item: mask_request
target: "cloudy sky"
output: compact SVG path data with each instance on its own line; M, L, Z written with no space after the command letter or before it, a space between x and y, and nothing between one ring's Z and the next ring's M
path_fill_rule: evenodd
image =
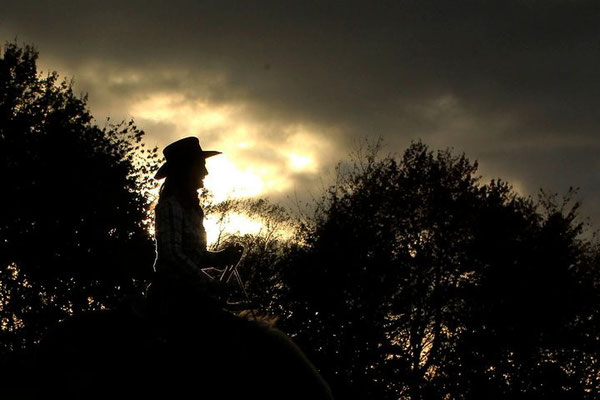
M270 196L276 199L317 194L332 175L333 166L365 138L383 137L388 152L401 152L413 140L421 139L435 149L451 147L478 162L484 179L503 177L524 194L535 194L540 187L563 194L571 186L582 188L578 196L596 228L600 228L600 1L508 1L287 1L44 1L4 0L0 8L0 39L34 44L40 52L40 67L75 79L77 90L88 93L90 107L97 120L132 118L147 132L147 144L161 147L178 137L197 135L206 149L221 149L225 154L211 160L208 186L222 194L235 188L238 195Z

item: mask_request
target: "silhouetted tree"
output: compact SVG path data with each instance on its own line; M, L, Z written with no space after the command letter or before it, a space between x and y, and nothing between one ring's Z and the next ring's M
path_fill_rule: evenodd
M524 202L504 184L493 184L484 188L485 200L478 214L479 220L470 252L478 271L478 283L474 290L464 330L456 346L460 361L448 369L450 378L462 380L462 390L470 398L554 398L568 399L595 398L598 394L598 365L591 361L598 356L598 336L594 333L597 322L598 281L597 244L580 238L584 228L577 215L579 203L570 206L571 192L561 201L542 192L537 203Z
M597 278L597 252L591 242L579 238L583 228L577 219L577 206L570 210L549 196L537 201L517 195L507 183L496 181L483 185L476 174L477 164L447 151L432 152L422 143L413 143L400 159L392 156L377 159L377 147L358 157L350 168L339 167L339 180L324 197L313 224L304 229L305 244L292 253L284 272L286 318L282 323L301 345L310 345L311 355L340 398L395 398L418 399L462 398L592 398L598 381L597 350L598 340L592 320L597 321Z
M152 239L149 232L149 190L152 185L149 174L158 161L157 149L145 150L142 141L143 133L132 122L97 126L86 104L86 97L75 97L71 81L60 81L57 72L40 75L36 68L37 51L29 46L21 47L14 43L8 43L4 47L0 61L0 173L4 181L0 204L0 333L1 352L23 348L35 341L47 326L71 313L110 305L126 291L131 289L132 278L143 279L150 276L154 254Z

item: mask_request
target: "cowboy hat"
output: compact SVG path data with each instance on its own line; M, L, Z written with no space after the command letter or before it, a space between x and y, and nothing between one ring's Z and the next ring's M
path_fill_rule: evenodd
M176 165L178 166L188 164L199 159L205 159L222 153L218 151L206 151L202 150L197 137L186 137L170 144L164 148L163 153L166 162L159 168L154 177L156 179L164 179L169 173L169 169Z

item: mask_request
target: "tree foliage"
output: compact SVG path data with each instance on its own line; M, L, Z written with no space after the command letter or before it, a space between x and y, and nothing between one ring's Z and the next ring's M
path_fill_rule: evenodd
M36 70L37 51L29 46L21 47L14 43L8 43L4 47L0 62L0 169L3 179L3 189L0 201L0 289L3 345L19 348L36 339L44 327L69 313L105 305L133 278L144 278L150 275L154 255L152 239L148 230L151 181L149 174L158 161L157 149L145 150L142 138L144 134L132 121L113 124L108 121L103 128L97 125L87 107L86 96L78 97L73 93L72 82L61 80L55 71L44 76Z
M491 398L593 398L598 384L597 350L598 340L593 322L597 320L597 251L591 242L581 239L583 227L577 217L578 203L570 208L568 199L561 204L554 196L542 196L538 201L518 195L507 183L498 180L483 185L476 173L478 165L449 151L432 152L425 144L413 143L401 156L376 157L378 144L354 159L353 165L339 165L338 181L325 195L312 225L304 230L306 244L291 254L284 273L286 318L283 322L301 343L315 350L311 354L342 398L468 399Z

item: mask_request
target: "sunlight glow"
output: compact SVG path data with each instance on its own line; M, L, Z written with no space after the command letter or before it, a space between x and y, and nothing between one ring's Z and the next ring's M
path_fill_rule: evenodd
M190 100L181 94L161 94L160 93L151 96L133 105L130 111L136 118L140 118L155 122L160 122L172 124L180 127L182 131L191 132L204 131L217 128L227 123L230 119L230 115L235 111L234 107L225 106L215 107L208 104L208 102L200 100Z
M240 170L230 161L226 155L222 155L207 160L207 167L209 174L205 179L205 187L210 190L213 194L215 202L220 202L225 200L230 197L250 197L259 195L264 191L265 183L259 176L250 169Z
M305 169L313 163L312 157L308 156L300 155L292 153L289 156L289 163L291 167L297 170L301 170Z
M246 106L240 103L214 104L209 99L191 98L179 92L159 92L150 95L131 106L130 111L134 118L141 118L140 124L148 123L160 128L167 127L169 133L161 135L159 147L163 147L173 140L190 135L198 136L204 149L223 151L222 155L209 159L207 163L209 174L205 181L206 188L213 192L215 202L219 202L229 198L263 196L273 193L281 193L291 188L297 173L308 174L318 174L320 166L318 159L331 150L332 144L321 132L316 132L313 127L298 123L276 127L254 120L252 116L247 114Z
M299 124L286 128L286 133L287 138L283 147L282 145L281 153L288 159L288 167L295 172L311 173L316 174L319 169L319 157L331 150L331 145L324 135L320 135L305 126Z
M204 149L222 151L221 155L209 158L207 162L208 174L204 181L205 187L212 195L212 202L218 203L228 199L252 197L266 197L283 194L292 189L300 173L305 186L311 179L308 175L318 176L322 167L321 160L325 154L332 154L334 149L331 132L321 132L314 126L300 123L284 124L256 120L248 104L240 102L215 102L209 98L195 97L176 91L162 91L149 94L129 107L129 111L140 126L144 126L157 141L150 145L157 145L161 150L172 141L187 136L198 136ZM238 214L217 227L217 221L208 215L205 222L209 242L213 243L218 240L219 232L247 234L259 232L262 225L259 221ZM309 187L299 187L300 191Z
M263 227L263 224L242 214L236 213L227 216L223 221L219 221L218 217L209 215L204 219L204 224L207 234L207 241L209 246L215 245L222 238L223 234L237 234L241 235L248 234L258 234Z

